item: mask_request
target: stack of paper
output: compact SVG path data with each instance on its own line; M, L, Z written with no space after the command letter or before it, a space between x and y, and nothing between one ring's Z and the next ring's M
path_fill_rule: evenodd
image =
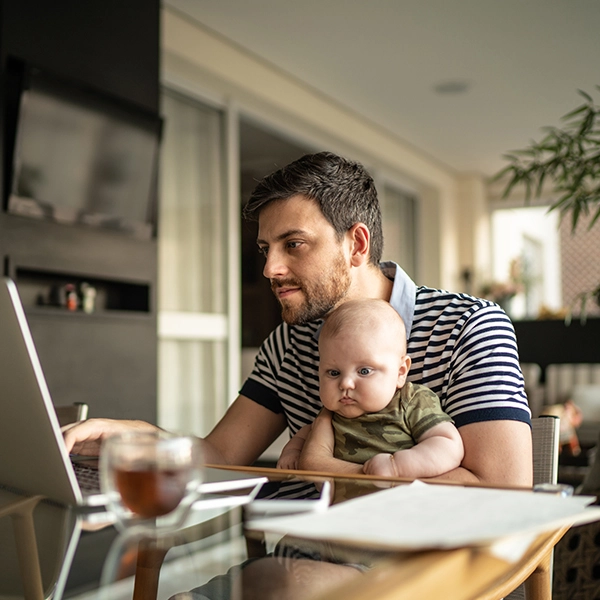
M556 529L565 526L600 520L600 506L586 507L596 498L585 496L562 497L550 494L483 488L427 484L418 481L408 485L404 485L357 498L334 506L325 512L258 520L247 523L247 528L278 534L287 534L297 538L328 541L381 550L413 550L488 545L508 536L526 536Z

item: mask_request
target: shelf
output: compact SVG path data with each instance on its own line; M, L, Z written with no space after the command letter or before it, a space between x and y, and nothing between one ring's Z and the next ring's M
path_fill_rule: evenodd
M151 315L151 285L146 283L116 280L76 274L15 267L14 277L25 309L29 314L43 314L52 315L63 314L68 316L81 315L85 317L100 315L116 316L121 315L129 317L135 314L144 315Z

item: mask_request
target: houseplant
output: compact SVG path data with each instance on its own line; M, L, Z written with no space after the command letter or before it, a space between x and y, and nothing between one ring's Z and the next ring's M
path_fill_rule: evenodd
M546 134L539 142L534 141L528 147L504 155L509 164L493 177L494 181L506 181L503 198L507 197L516 186L524 186L526 203L533 197L539 197L547 186L558 196L549 209L560 211L561 218L570 217L572 231L576 230L581 217L590 215L590 228L600 220L600 108L589 94L579 89L579 93L585 102L562 118L563 127L544 127ZM583 316L588 301L593 297L600 305L600 282L596 287L578 295Z

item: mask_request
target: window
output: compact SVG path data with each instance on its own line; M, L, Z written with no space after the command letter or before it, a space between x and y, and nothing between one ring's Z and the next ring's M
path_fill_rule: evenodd
M158 239L159 247L159 280L158 299L159 321L159 345L158 404L159 424L165 428L206 435L226 410L228 403L228 329L227 197L224 182L223 113L165 89L162 98L165 122L161 155L161 168Z

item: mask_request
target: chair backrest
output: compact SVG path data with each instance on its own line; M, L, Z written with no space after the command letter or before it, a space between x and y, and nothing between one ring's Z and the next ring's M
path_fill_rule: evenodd
M560 419L555 416L544 416L532 418L533 475L533 484L547 483L556 484L558 479L559 433ZM526 595L524 582L514 590L504 595L504 600L525 600ZM549 588L551 584L551 567L544 574L543 579L531 583L533 596L538 598L535 586L544 585ZM523 580L531 571L523 574Z
M533 485L541 483L557 483L558 477L559 435L560 419L555 416L541 416L532 419L533 468Z
M70 405L59 406L55 406L55 411L57 415L59 423L61 427L68 424L88 419L87 418L89 406L85 403L78 402Z

